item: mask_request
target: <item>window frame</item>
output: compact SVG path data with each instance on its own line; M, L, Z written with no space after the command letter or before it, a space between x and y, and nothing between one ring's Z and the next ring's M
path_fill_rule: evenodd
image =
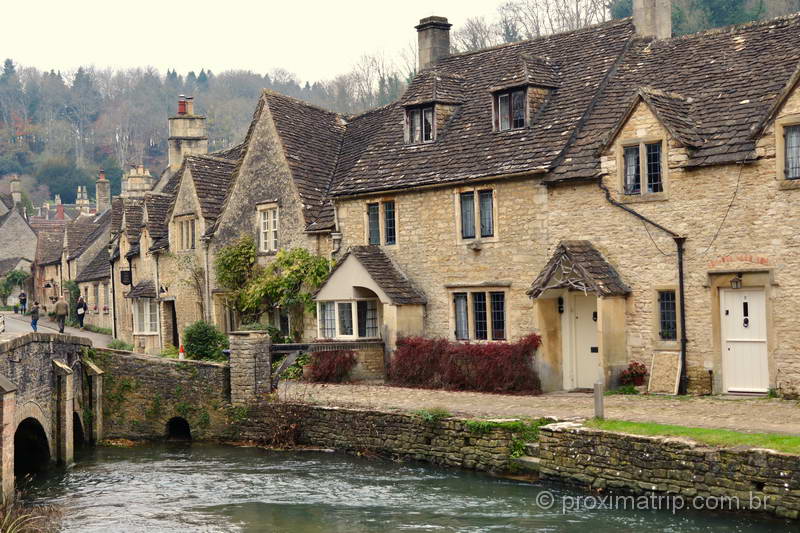
M508 308L508 296L509 292L507 287L485 287L467 287L450 290L451 340L458 342L476 342L480 343L501 342L507 342L509 337L508 330L509 321ZM492 306L498 295L502 295L502 331L498 330L495 326ZM461 322L465 327L466 335L462 334L461 326L459 322L460 314L457 303L458 299L465 302L466 316L466 323L462 317Z
M800 166L797 167L795 175L789 176L789 165L790 161L789 152L788 133L791 131L796 131L798 138L798 140L796 159L800 165L800 123L788 123L781 126L783 142L783 148L782 152L783 156L782 168L783 172L783 179L791 181L800 180Z
M133 313L133 335L159 335L159 306L157 300L150 298L134 298L132 303Z
M368 245L382 246L396 246L399 242L399 226L397 202L394 197L374 199L366 202L364 211L365 241ZM389 225L389 209L386 208L391 205L392 215L392 239L390 239Z
M175 218L174 221L176 225L176 247L178 252L188 252L196 249L197 221L197 217L193 214L189 215L185 215Z
M637 198L656 199L662 198L666 194L668 170L667 160L668 144L665 139L658 137L625 140L619 144L618 159L620 190L624 198L629 201ZM634 148L637 149L637 165L638 189L629 188L628 180L629 174L628 155ZM649 148L659 145L659 154L658 181L651 182L651 166L652 161L649 155ZM658 184L658 190L652 190L654 184Z
M345 300L326 300L317 302L317 337L321 340L356 340L361 341L381 339L382 307L380 300L376 298L357 298ZM359 302L374 303L374 330L376 335L363 337L359 335L361 324L359 320ZM342 319L340 306L350 305L350 324L352 328L350 335L340 333L341 318ZM326 336L330 329L324 323L327 318L333 325L333 336ZM328 318L326 306L331 306L333 310L333 316ZM368 306L365 321L370 321ZM365 331L369 331L368 323L364 324Z
M528 111L528 88L524 86L505 89L493 93L493 124L494 130L499 132L524 129L528 126L529 122ZM514 110L514 94L521 94L522 102L522 125L515 125ZM503 111L503 100L507 99L507 109ZM504 128L504 120L508 122Z
M407 107L405 111L406 133L406 145L417 145L433 143L436 139L436 121L435 104L424 104L420 105ZM426 132L426 116L430 117L430 129ZM419 139L416 138L416 133L419 133ZM426 139L426 133L430 134Z
M498 238L497 189L493 186L478 186L467 188L463 188L456 191L455 199L457 224L456 231L459 242L467 244L477 241L488 242L496 242ZM472 196L472 234L465 233L467 228L464 223L464 200ZM483 212L484 203L482 200L490 195L489 210L491 215L488 232L484 229Z
M257 209L258 252L262 254L275 254L280 248L280 217L279 206L274 203L259 205Z
M676 286L670 285L660 285L652 288L652 306L651 304L652 316L651 323L653 348L658 350L673 351L680 350L680 340L681 336L680 323L680 296ZM661 294L665 292L670 292L674 294L674 303L675 339L666 339L662 338Z

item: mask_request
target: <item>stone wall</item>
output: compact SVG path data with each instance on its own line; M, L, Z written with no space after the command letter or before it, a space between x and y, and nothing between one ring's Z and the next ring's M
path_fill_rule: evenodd
M166 437L167 422L174 417L184 418L190 425L193 439L212 439L226 437L229 429L230 373L227 364L171 359L98 348L93 355L94 362L105 372L104 409L105 438L153 439Z
M230 337L230 354L231 368L230 372L231 394L231 403L237 405L245 404L260 396L271 392L271 370L270 337L264 332L231 332Z
M434 464L485 471L503 472L508 470L514 436L511 430L497 426L484 433L473 432L468 426L466 420L450 418L427 422L417 415L303 405L279 404L263 404L252 407L238 425L240 438L268 443L273 435L276 422L285 419L287 413L299 423L297 430L299 444L351 451L370 451L379 454L429 462Z
M539 455L541 478L562 481L597 490L617 490L622 492L651 493L681 497L689 504L694 498L723 497L738 498L740 505L739 510L765 511L782 517L797 518L800 511L800 457L761 449L721 449L678 438L639 436L608 432L584 427L574 423L561 423L540 427Z

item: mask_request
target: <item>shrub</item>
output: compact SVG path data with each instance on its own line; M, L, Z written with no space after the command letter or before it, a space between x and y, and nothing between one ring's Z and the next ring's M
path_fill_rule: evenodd
M303 366L311 362L311 357L306 353L300 355L294 363L285 369L280 378L284 380L296 380L303 377ZM273 376L275 376L275 374L283 362L286 356L285 356L275 358L271 365Z
M171 344L167 344L161 352L160 355L161 357L170 358L179 358L179 349Z
M115 340L110 341L108 345L109 349L125 351L134 351L135 347L131 344L124 341L117 339L113 339Z
M413 412L413 414L421 418L425 423L434 424L443 419L449 418L453 416L449 411L441 407L435 407L427 409L421 409Z
M631 361L629 364L627 369L621 372L620 379L621 384L626 385L641 385L644 383L644 379L648 372L645 364L639 361Z
M636 395L640 393L633 384L628 384L619 387L615 389L609 390L604 393L606 395Z
M354 352L350 350L339 350L314 353L311 357L311 381L317 382L340 383L346 379L356 364L357 360Z
M499 393L516 392L541 393L540 381L532 366L532 355L541 343L540 336L533 334L515 343L495 343L481 344L455 343L440 339L427 339L418 337L400 338L397 343L397 348L389 368L389 380L396 384L424 388L441 388L453 390L472 390Z
M198 321L184 328L184 346L186 355L189 359L202 360L221 361L225 360L225 356L222 351L228 347L228 338L214 326L203 321Z

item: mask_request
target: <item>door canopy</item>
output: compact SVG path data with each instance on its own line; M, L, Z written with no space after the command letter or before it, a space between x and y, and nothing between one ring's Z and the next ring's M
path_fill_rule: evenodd
M585 293L593 292L601 297L620 296L626 296L630 293L630 289L622 280L615 268L604 259L600 252L595 249L589 241L563 241L559 244L550 260L526 293L532 298L538 298L548 290L564 289L581 291Z

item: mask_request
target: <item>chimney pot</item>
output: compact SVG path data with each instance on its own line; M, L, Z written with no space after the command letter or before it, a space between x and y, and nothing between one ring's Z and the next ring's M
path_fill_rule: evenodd
M642 37L650 37L658 39L668 39L672 37L672 9L671 0L634 0L633 5L633 16L636 33Z
M418 33L419 70L423 70L429 68L436 64L440 59L449 55L450 49L450 36L449 31L452 26L445 17L432 16L421 19L419 24L415 27Z
M99 170L98 181L106 180L106 175L104 170L102 169Z
M188 96L187 98L186 96L186 108L185 110L187 115L194 115L194 111L193 104L194 106L193 98L192 96Z
M187 110L187 105L186 100L184 95L180 95L179 97L178 104L178 115L182 115L186 114Z

